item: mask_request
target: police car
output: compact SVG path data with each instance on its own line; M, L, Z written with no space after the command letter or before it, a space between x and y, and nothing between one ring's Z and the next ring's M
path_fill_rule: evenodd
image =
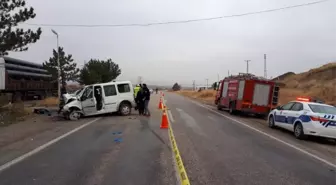
M271 128L277 127L281 127L290 131L294 132L295 137L299 139L303 139L307 135L320 136L329 138L336 139L336 107L322 103L318 103L312 99L308 98L301 97L296 99L296 101L292 101L271 111L268 116L268 123Z

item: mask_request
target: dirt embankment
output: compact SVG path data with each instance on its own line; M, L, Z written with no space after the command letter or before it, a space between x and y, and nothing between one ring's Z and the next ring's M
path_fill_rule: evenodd
M283 104L294 99L299 96L309 96L316 97L325 101L327 104L336 105L336 62L332 62L317 68L315 68L303 73L296 74L292 72L288 72L273 79L278 79L277 81L281 83L282 85L280 92L280 96L279 103ZM184 90L176 92L182 95L197 99L204 101L208 103L213 103L215 98L216 92L215 90L206 90L199 92L191 91Z
M317 68L312 69L306 72L288 76L279 81L286 85L281 89L281 97L282 103L289 101L294 98L301 95L317 97L325 101L327 104L336 105L336 62L332 62Z
M25 120L30 117L32 117L33 113L34 107L57 107L59 102L57 97L48 97L47 99L41 100L22 102L17 102L12 104L10 103L6 105L0 106L0 127L3 126L7 126L14 123Z

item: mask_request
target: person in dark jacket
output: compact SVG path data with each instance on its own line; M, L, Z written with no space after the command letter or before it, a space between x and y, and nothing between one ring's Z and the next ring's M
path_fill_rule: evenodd
M63 95L67 93L66 88L66 83L63 83L61 87L60 92L61 93L59 103L60 101L59 106L58 114L60 114L66 102L65 101Z
M137 104L137 108L139 112L139 115L144 115L145 101L144 93L142 88L140 88L135 99Z
M150 94L151 94L149 89L148 88L146 84L143 84L142 86L144 97L144 102L145 100L144 105L145 106L144 113L145 115L150 116L150 112L148 108L149 103L150 99Z

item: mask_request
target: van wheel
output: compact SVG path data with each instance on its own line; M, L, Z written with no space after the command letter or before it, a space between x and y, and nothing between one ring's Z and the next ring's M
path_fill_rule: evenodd
M81 115L78 111L74 110L72 110L68 116L69 120L73 121L77 121L80 117Z
M304 130L303 132L303 127L301 123L296 123L294 127L294 134L297 139L304 139L305 137Z
M131 114L131 105L128 103L125 102L121 103L121 104L119 108L119 111L122 116L126 116Z

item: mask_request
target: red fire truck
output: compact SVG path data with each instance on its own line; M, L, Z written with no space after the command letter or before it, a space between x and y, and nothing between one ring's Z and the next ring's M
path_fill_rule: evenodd
M231 76L221 80L217 92L215 103L218 109L228 108L231 115L238 112L251 113L256 115L262 117L266 116L271 110L277 106L278 102L279 91L279 87L276 82L260 77L250 74L243 73L239 73L239 75Z

